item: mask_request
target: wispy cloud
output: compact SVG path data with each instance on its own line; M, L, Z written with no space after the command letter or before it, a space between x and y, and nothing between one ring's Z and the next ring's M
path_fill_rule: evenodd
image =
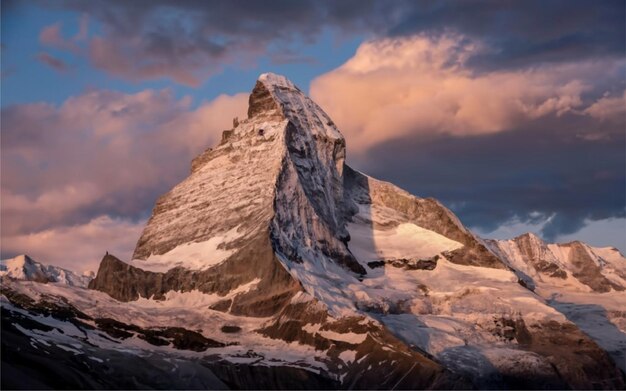
M69 39L65 39L62 35L61 29L62 27L62 22L57 22L42 29L39 35L39 40L42 45L72 52L76 54L80 52L81 48L78 45L75 40Z
M68 65L64 61L53 56L45 52L41 52L36 55L37 60L59 72L66 72L68 69Z
M2 237L3 254L9 256L24 253L45 264L52 264L79 272L90 271L97 271L98 265L106 251L122 259L128 260L131 256L138 238L145 223L145 219L137 222L119 218L112 218L103 214L84 223L70 226L59 226L32 233L7 235Z
M603 121L623 119L626 114L626 89L621 95L613 96L607 93L583 111L584 113Z

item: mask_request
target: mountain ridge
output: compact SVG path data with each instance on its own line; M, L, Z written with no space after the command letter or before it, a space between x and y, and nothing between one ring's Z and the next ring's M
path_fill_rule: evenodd
M36 261L26 254L22 254L13 258L0 261L0 276L5 276L13 279L34 281L42 283L58 283L71 286L86 287L93 278L93 272L86 272L80 275L70 270L51 265L47 265Z

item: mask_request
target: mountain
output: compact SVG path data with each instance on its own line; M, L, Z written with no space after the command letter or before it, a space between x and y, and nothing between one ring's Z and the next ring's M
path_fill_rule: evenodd
M396 389L439 388L624 388L624 364L615 348L625 341L626 315L618 305L624 294L623 270L626 259L610 250L594 249L583 244L549 245L535 240L491 241L476 236L449 210L434 199L416 197L391 184L370 177L346 165L345 139L325 112L285 77L272 74L261 74L250 96L247 119L233 121L233 128L223 132L221 143L193 159L190 176L159 198L131 259L125 262L107 253L88 289L3 278L3 357L3 386L95 388L373 388ZM600 327L587 331L588 324L575 319L581 314L591 316ZM39 383L20 383L27 378L37 371ZM583 295L568 303L558 299L563 295ZM607 348L607 336L597 330L609 331L614 349ZM68 374L60 379L43 373ZM35 360L38 370L24 363Z
M511 240L487 241L489 248L509 265L516 270L524 281L533 286L547 284L547 286L560 286L569 290L590 291L602 293L613 291L624 291L626 286L626 264L623 257L616 248L594 248L579 241L560 244L548 244L532 233L527 233Z
M13 279L33 281L43 283L56 283L71 286L86 288L93 277L91 274L87 273L80 275L66 269L50 265L44 265L34 260L27 255L19 255L13 258L0 261L0 276L5 276Z
M623 371L626 371L626 315L624 304L626 300L626 259L615 247L597 248L578 241L567 243L546 243L531 232L509 240L486 240L487 246L513 269L520 279L521 283L546 300L548 304L562 313L608 352Z

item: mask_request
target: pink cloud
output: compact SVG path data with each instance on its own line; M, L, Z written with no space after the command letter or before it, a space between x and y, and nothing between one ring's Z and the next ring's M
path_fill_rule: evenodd
M64 39L61 32L62 22L57 22L57 23L47 26L40 31L39 39L40 43L46 46L53 47L59 49L65 50L76 53L80 51L80 47L73 41Z
M108 251L121 259L129 260L145 221L133 222L128 220L103 216L98 216L83 224L68 226L61 226L40 231L35 233L8 235L2 237L3 252L15 254L26 253L35 259L45 264L57 265L80 273L86 271L96 271L105 252Z
M54 24L47 26L40 32L39 39L42 44L52 46L59 45L63 43L63 39L60 33L61 24L62 23L58 22Z
M623 62L613 60L545 65L529 69L475 73L467 64L472 57L488 49L483 43L470 40L466 37L449 34L437 37L421 35L403 38L389 38L362 43L354 56L341 66L313 80L311 84L311 95L329 114L347 136L349 150L362 154L375 144L415 134L445 134L455 136L470 136L504 131L536 119L550 115L559 116L569 112L584 114L583 94L591 91L596 80L604 75L615 74Z
M618 118L624 119L626 112L626 90L619 96L611 96L607 93L601 98L585 109L584 113L589 115L602 121Z
M25 238L40 238L43 232L52 231L74 232L72 227L84 226L98 216L121 216L136 219L143 218L152 207L156 197L188 174L191 159L205 149L218 141L223 130L231 126L233 117L246 115L248 94L223 95L194 107L190 98L176 99L169 90L146 90L132 95L113 91L96 90L67 99L60 107L44 104L24 104L2 109L1 179L1 199L3 251L32 252Z

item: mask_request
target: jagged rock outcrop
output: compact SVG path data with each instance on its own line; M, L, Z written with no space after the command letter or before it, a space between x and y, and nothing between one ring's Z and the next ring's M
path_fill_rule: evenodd
M237 315L266 316L274 314L283 308L294 294L300 290L300 285L293 279L276 259L270 245L267 235L261 235L246 244L224 262L206 270L193 270L177 267L164 272L147 271L127 264L111 255L106 255L101 262L96 278L89 283L89 288L104 292L121 301L136 300L141 297L162 300L169 291L189 292L195 290L205 293L215 293L225 298L214 307ZM239 287L254 281L251 291L228 295Z

